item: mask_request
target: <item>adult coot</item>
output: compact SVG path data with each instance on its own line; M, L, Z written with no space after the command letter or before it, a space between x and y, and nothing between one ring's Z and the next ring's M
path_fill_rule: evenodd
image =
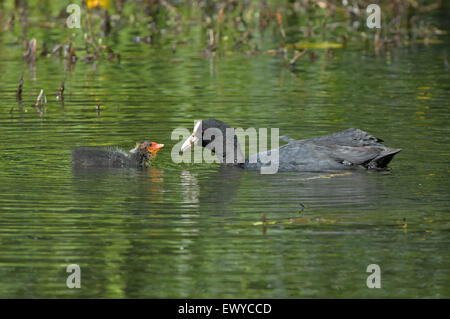
M136 144L136 147L127 153L119 148L113 149L105 149L94 147L78 147L73 150L72 155L72 162L73 166L82 167L109 167L113 168L134 167L138 168L143 167L148 167L151 161L159 150L164 147L164 144L160 144L153 142L145 141Z
M389 148L381 144L382 140L374 137L364 131L352 128L333 134L310 139L296 140L285 137L279 137L289 143L276 149L254 154L245 160L234 132L227 123L214 119L198 121L191 136L182 144L181 151L185 151L193 145L200 145L214 151L220 162L226 164L237 165L247 169L260 169L269 165L275 165L280 170L317 171L344 169L363 167L368 169L377 168L385 168L395 154L402 150ZM223 146L221 151L217 145L214 134L204 132L211 128L220 130L223 140ZM227 156L226 150L230 150L233 146L232 156ZM267 162L267 158L271 158L272 163Z

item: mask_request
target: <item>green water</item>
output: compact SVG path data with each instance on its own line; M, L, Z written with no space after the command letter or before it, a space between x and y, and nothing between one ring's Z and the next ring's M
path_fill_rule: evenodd
M71 68L60 58L38 58L35 69L28 67L21 58L21 43L2 32L0 39L0 221L0 298L78 297L99 298L212 298L389 297L450 298L449 213L450 73L443 60L449 54L449 38L443 35L441 43L426 45L418 43L377 56L358 48L336 49L331 61L323 50L317 50L318 59L312 63L307 57L299 61L295 73L289 72L281 58L263 53L254 57L235 52L205 59L195 44L179 45L175 53L168 47L134 44L130 31L115 41L121 56L121 64L102 61L89 64L79 61ZM205 164L179 165L172 162L169 152L178 141L169 139L172 130L178 127L192 128L195 119L218 118L235 127L278 127L281 134L300 139L328 134L350 127L360 128L384 140L386 145L404 150L392 160L390 172L357 172L339 175L287 172L269 175ZM143 139L166 144L149 170L73 170L71 164L71 150L77 146L119 146L127 150ZM66 267L73 262L81 267L81 289L68 289ZM381 268L381 289L369 289L366 285L368 264L378 264ZM41 116L31 106L42 88L49 101ZM24 74L23 108L21 112L14 96L22 70ZM55 94L65 76L66 86L64 103L55 100ZM103 107L99 116L94 109L99 102ZM261 225L262 213L267 218L266 226Z

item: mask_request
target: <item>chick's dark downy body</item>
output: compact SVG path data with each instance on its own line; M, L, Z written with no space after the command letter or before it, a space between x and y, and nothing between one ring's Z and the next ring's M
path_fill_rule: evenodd
M163 147L163 144L145 141L136 145L136 148L128 153L118 148L114 149L104 149L96 147L78 147L73 150L72 155L72 165L78 167L95 167L118 168L144 168L149 166L152 159L156 156L156 152Z

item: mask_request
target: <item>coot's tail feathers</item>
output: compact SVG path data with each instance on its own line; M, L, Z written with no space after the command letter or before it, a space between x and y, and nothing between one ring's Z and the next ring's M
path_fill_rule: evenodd
M366 164L367 169L368 168L386 168L389 163L397 153L398 153L403 149L392 149L388 148L382 152L375 158Z

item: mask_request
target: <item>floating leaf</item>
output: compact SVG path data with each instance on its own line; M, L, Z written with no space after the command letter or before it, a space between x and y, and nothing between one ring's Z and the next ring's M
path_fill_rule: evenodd
M294 47L297 49L306 49L304 48L313 49L325 49L334 48L334 49L343 47L343 44L339 43L325 42L302 42L294 44Z
M289 223L301 223L306 222L310 220L310 218L291 218L289 221Z
M333 224L337 222L335 220L322 218L318 218L314 221L316 221L320 223L326 223Z

